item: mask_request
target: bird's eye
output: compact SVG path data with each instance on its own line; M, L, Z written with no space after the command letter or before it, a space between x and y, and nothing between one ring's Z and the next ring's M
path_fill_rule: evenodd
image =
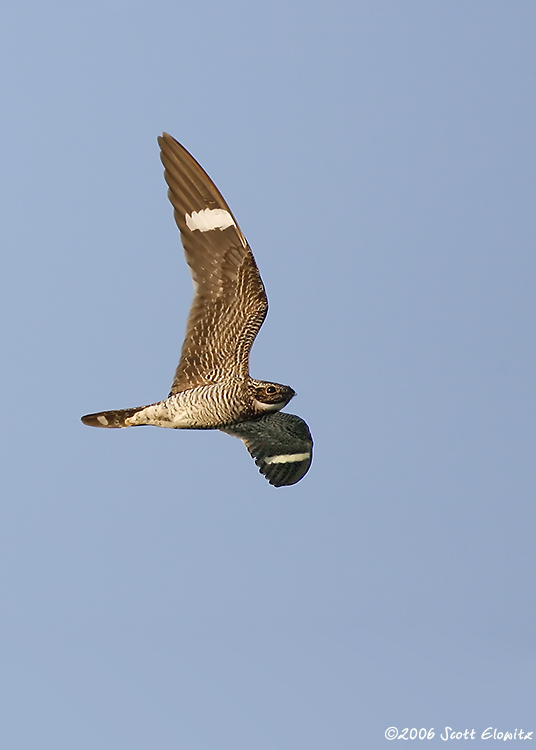
M268 394L272 394L276 392L276 388L273 386L269 386L268 388L267 386L266 393Z

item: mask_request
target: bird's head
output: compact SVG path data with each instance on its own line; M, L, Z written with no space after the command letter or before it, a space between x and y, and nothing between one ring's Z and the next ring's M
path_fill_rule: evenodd
M261 381L250 378L248 385L248 389L253 401L256 412L260 414L272 412L276 412L283 408L296 394L294 390L288 386L276 383Z

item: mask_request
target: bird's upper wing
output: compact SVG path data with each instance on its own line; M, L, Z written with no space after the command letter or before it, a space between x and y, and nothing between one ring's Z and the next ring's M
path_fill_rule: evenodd
M266 315L268 306L264 287L248 244L224 199L210 178L191 155L169 134L165 133L158 140L160 147L165 179L169 187L168 196L174 208L174 214L194 283L195 292L179 363L170 393L176 393L196 385L217 381L225 374L247 375L249 351Z
M312 461L313 440L309 429L305 421L294 415L281 412L276 412L256 419L226 426L222 431L241 439L254 459L260 471L272 485L277 487L295 484L308 472Z

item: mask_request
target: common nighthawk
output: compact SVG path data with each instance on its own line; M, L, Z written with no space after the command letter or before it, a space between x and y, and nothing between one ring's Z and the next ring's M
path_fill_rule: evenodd
M81 418L84 424L97 427L118 428L145 425L186 429L218 429L241 439L270 483L276 486L296 484L311 466L313 442L307 424L298 416L279 412L296 394L289 386L253 379L249 374L249 351L267 313L268 305L263 284L250 248L227 204L213 182L196 161L174 138L165 133L158 139L168 192L193 280L195 291L180 359L168 399L146 406L90 414Z

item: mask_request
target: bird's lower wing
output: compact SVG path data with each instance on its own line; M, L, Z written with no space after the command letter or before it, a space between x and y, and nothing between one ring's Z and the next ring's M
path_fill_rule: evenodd
M311 433L305 421L294 415L278 412L252 420L229 425L219 429L242 440L262 473L271 484L277 487L295 484L303 478L309 469L312 461L313 443Z

